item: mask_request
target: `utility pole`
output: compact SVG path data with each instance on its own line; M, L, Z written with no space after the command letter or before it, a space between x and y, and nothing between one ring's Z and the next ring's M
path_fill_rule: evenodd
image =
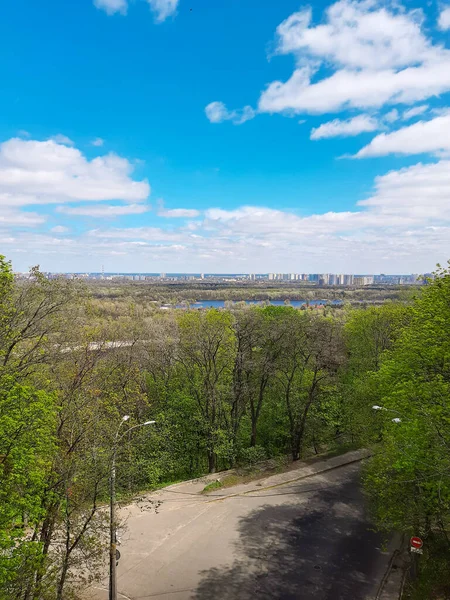
M109 600L117 600L117 575L116 571L117 565L116 560L116 534L115 511L115 496L116 454L117 447L115 445L113 453L110 478L110 579Z

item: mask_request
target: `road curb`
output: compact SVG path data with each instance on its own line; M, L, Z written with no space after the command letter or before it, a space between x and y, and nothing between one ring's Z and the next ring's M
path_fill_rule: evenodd
M287 480L279 484L275 484L275 486L280 485L319 474L351 463L360 461L371 456L372 452L366 449L360 449L347 452L341 455L329 458L326 458L311 465L304 463L299 463L299 468L285 473L294 473L304 469L311 470L311 472ZM222 477L230 475L236 475L237 471L234 469L223 471L213 474L207 474L197 478L176 483L156 490L158 492L166 490L176 489L187 484L206 483L204 484L218 480ZM262 477L259 479L267 479L283 474L268 474L267 477ZM206 497L213 497L213 494L207 494ZM257 491L264 488L258 487Z
M255 487L245 491L224 495L209 493L205 496L212 499L208 502L217 502L228 498L246 495L252 493L258 492L279 487L315 476L336 469L361 461L371 456L371 451L365 449L352 451L337 457L333 457L317 463L311 466L307 465L299 468L298 470L307 469L310 471L292 478L268 485ZM278 475L270 475L267 479L275 478Z

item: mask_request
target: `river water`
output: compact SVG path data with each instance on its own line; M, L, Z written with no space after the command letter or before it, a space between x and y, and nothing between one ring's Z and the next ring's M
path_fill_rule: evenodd
M189 306L192 308L204 309L207 308L222 308L226 305L224 300L204 300L193 303ZM334 300L316 299L308 301L310 305L320 305L324 304L335 305L343 304L341 300ZM290 300L289 305L293 307L301 307L308 302L304 300ZM284 306L285 304L284 300L271 300L269 305L278 306ZM264 301L246 300L244 303L254 305L262 305ZM175 307L178 308L184 308L184 304L180 304Z

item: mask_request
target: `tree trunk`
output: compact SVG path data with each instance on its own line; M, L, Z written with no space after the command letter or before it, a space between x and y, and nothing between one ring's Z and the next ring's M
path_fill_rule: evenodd
M215 473L216 471L216 457L214 452L210 450L208 450L208 463L209 473Z
M68 561L69 557L67 556L66 556L63 562L61 574L58 582L56 600L63 600L63 594L64 586L68 570Z
M294 434L291 446L292 458L294 462L298 460L299 460L301 454L300 450L301 446L302 435Z
M252 426L251 435L250 446L252 447L256 446L257 436L257 421L252 419Z

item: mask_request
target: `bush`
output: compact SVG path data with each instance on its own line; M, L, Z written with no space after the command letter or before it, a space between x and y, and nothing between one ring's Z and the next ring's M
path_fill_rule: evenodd
M265 448L261 446L256 445L256 446L243 449L240 451L238 461L239 465L243 466L248 465L254 465L267 459L267 454Z

